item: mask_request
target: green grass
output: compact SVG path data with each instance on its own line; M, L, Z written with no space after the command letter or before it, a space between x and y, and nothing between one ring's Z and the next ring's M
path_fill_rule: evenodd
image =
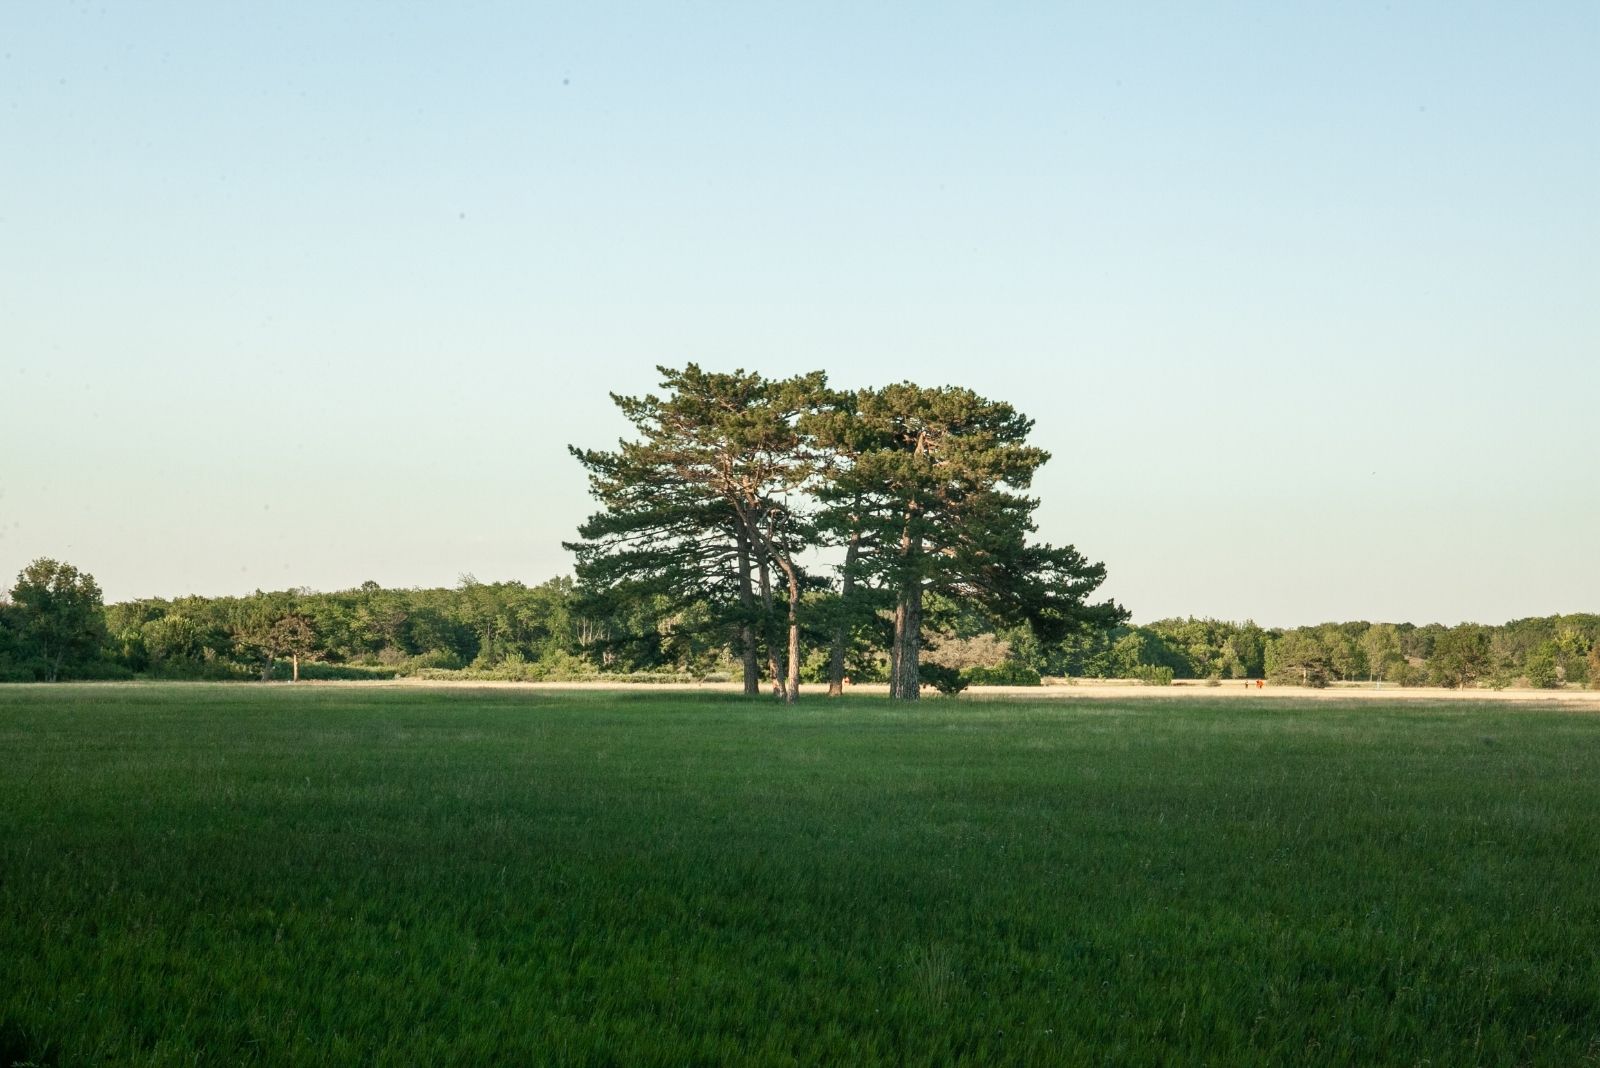
M783 708L708 695L179 685L0 688L0 1064L701 1064L1032 1063L1569 1065L1600 1062L1600 716L1489 706L928 701L909 711L867 699Z

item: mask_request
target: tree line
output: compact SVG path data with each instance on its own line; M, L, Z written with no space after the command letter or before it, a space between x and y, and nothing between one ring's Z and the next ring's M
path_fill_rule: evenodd
M521 680L611 678L720 680L740 678L741 661L710 625L713 609L651 596L621 607L617 616L587 616L597 602L564 576L532 587L518 582L481 583L466 575L455 588L386 589L371 581L344 591L281 590L238 597L155 598L104 605L94 578L69 564L40 559L21 571L9 596L0 598L0 681L121 678L210 679L316 678L414 677ZM1576 614L1520 619L1498 626L1349 622L1283 629L1191 617L1089 630L1045 641L1025 625L996 627L981 610L938 594L925 599L924 666L938 669L947 689L967 684L1037 685L1046 677L1129 678L1145 681L1270 679L1279 684L1321 686L1340 681L1391 685L1600 687L1600 615ZM889 623L881 620L878 639L852 643L847 663L851 679L887 682ZM807 631L810 651L799 667L802 682L821 683L831 678L831 631L824 625ZM806 616L827 623L827 595L808 591Z
M652 674L738 678L748 695L766 685L792 703L801 681L824 682L836 696L849 679L887 681L892 698L914 700L927 683L952 694L970 683L1036 683L1044 676L1129 677L1156 684L1182 679L1264 678L1310 687L1357 679L1396 683L1562 685L1600 679L1600 631L1591 615L1517 621L1500 627L1349 623L1280 630L1195 618L1132 626L1122 606L1094 598L1106 571L1073 548L1036 540L1030 484L1049 454L1028 442L1034 423L1011 406L958 387L910 383L841 391L820 371L775 379L751 372L712 373L693 365L661 369L661 393L611 397L631 431L611 449L570 447L599 506L565 546L575 555L575 575L534 586L463 579L456 588L259 591L248 597L153 599L104 606L94 578L63 562L35 560L0 604L0 679L146 675L180 678L446 673L493 679Z

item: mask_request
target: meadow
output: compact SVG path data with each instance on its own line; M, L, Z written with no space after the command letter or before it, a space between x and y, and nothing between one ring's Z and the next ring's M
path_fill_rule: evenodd
M1600 714L1568 709L1461 702L929 700L910 708L867 697L783 707L717 694L195 684L0 687L0 1064L407 1064L1582 1064L1600 1061Z

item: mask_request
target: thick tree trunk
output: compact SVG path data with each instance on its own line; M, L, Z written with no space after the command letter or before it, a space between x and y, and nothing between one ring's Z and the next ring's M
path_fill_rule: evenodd
M901 700L918 700L920 696L919 665L923 583L919 559L922 548L920 536L914 536L911 525L918 510L914 501L908 508L909 519L902 535L900 550L900 586L894 621L894 634L891 646L890 697Z
M759 694L759 667L756 634L754 625L755 601L752 586L751 550L749 538L740 528L736 533L739 580L739 598L744 617L740 627L741 656L743 680L743 691L746 696L755 696Z
M918 700L920 696L919 663L920 657L920 637L922 610L922 588L920 578L916 578L901 590L897 603L895 617L895 630L891 657L892 667L890 694L892 698L903 700Z
M846 648L850 632L851 599L854 587L853 567L859 555L860 531L855 531L851 536L846 552L839 605L840 618L835 628L830 649L829 682L828 697L842 696L845 667Z
M799 630L795 610L796 604L791 604L788 638L788 667L785 699L787 704L794 705L798 698L798 679L800 647L799 638Z
M266 682L271 680L272 673L275 662L275 657L268 655L264 660L259 681Z

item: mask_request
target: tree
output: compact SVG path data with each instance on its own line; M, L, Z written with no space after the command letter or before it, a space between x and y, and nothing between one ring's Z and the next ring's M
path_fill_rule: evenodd
M1361 646L1364 653L1369 681L1380 682L1385 679L1394 661L1403 661L1399 632L1393 624L1376 624L1369 627L1361 639Z
M1109 626L1126 616L1113 602L1091 605L1086 600L1105 578L1103 565L1089 563L1072 548L1028 543L1036 501L1022 493L1049 454L1025 443L1033 423L1006 403L987 400L969 390L951 387L927 388L907 382L879 389L860 390L819 419L816 437L832 450L819 525L853 539L858 555L847 562L845 578L860 578L892 594L894 629L890 647L890 693L895 699L914 700L919 696L924 598L932 591L980 605L1000 622L1026 621L1042 635L1059 638L1086 626Z
M1436 682L1446 687L1461 688L1488 674L1493 666L1488 628L1474 624L1463 624L1447 630L1437 636L1429 662L1430 670Z
M276 660L285 655L292 655L288 642L295 640L295 627L285 625L285 620L297 614L293 595L289 593L264 593L258 590L255 594L232 603L229 612L228 629L236 648L258 666L261 682L270 681Z
M1589 684L1592 689L1600 689L1600 641L1596 641L1591 647L1586 658L1587 662Z
M72 668L92 660L107 639L101 591L92 576L69 564L41 557L20 571L11 595L15 626L22 644L32 646L47 681L56 681L64 668Z
M569 449L588 472L591 492L604 508L579 527L581 541L566 544L576 555L578 578L598 609L616 609L621 601L658 596L676 611L696 607L704 626L731 634L741 659L746 694L758 692L758 651L765 646L770 675L790 702L798 695L800 607L807 581L797 557L810 541L808 523L795 504L813 472L798 430L799 418L826 386L821 371L773 383L753 373L712 374L691 363L681 371L660 367L664 396L611 397L638 435L612 451ZM774 569L787 591L787 642L779 637L773 590Z
M1528 656L1524 664L1524 673L1531 687L1543 689L1552 689L1560 686L1562 677L1558 662L1556 645L1546 642L1536 649Z
M1328 653L1330 669L1340 681L1350 681L1368 672L1364 649L1356 636L1367 628L1366 623L1355 624L1326 624L1318 628L1318 638Z
M1321 688L1327 687L1331 668L1329 651L1311 630L1293 630L1268 643L1266 657L1267 676L1276 683Z
M1118 678L1141 678L1148 674L1148 668L1163 668L1176 677L1181 670L1185 678L1193 676L1184 654L1173 648L1155 627L1136 626L1116 640L1111 651L1113 672Z
M278 619L271 627L271 643L282 654L291 658L291 682L299 682L300 660L313 652L316 644L315 632L308 618L297 612L291 612Z
M33 678L33 674L24 663L19 663L21 638L16 611L4 593L0 591L0 682L23 681Z
M713 439L728 444L741 462L708 472L708 483L716 494L730 504L757 558L764 614L770 628L776 620L767 570L768 561L781 572L786 594L783 693L788 704L797 700L800 658L800 610L806 579L796 558L816 541L810 521L796 506L796 498L807 491L817 468L814 456L799 426L803 416L818 406L826 392L826 378L822 371L778 381L761 381L730 405L715 384L732 376L707 376L692 364L676 381L680 395L700 402L689 409ZM769 651L778 645L769 638Z

